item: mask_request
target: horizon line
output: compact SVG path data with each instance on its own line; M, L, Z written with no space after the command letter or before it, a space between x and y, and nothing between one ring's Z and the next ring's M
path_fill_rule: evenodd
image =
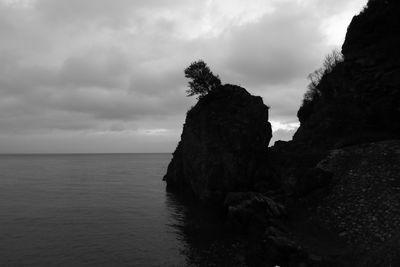
M0 153L0 156L25 155L97 155L116 154L171 154L174 152L31 152L28 153L24 152L19 152L17 153Z

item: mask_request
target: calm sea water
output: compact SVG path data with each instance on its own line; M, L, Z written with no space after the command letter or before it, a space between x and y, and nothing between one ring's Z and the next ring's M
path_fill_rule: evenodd
M225 266L236 265L235 242L210 215L192 210L166 191L162 177L171 158L171 154L94 154L90 155L0 155L0 266Z

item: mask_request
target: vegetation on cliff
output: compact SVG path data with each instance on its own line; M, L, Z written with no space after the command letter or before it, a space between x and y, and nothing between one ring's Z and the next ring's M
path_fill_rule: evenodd
M221 86L221 82L218 76L213 74L205 62L201 60L190 63L190 66L185 69L184 74L185 72L185 77L190 79L188 87L190 88L186 91L188 96L198 95L198 99L202 97Z
M321 98L330 98L330 92L323 89L325 89L321 84L321 80L334 70L334 69L339 63L343 61L343 56L340 51L334 49L331 53L326 56L322 67L309 74L308 78L310 81L307 92L304 94L304 98L301 106L297 114L299 121L302 122L306 121L312 113L314 104Z

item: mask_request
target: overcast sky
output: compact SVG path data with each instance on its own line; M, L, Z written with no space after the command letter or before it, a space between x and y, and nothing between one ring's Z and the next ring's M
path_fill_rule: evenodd
M296 114L307 85L307 75L321 65L325 54L342 45L350 19L361 10L368 0L108 0L0 0L0 153L143 152L172 152L179 140L186 112L196 101L185 96L187 82L182 71L194 60L203 59L223 82L241 85L253 94L262 96L265 104L271 106L270 117L274 130L274 139L289 139L298 125Z

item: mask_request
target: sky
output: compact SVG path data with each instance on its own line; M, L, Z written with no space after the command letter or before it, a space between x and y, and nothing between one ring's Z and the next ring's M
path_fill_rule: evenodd
M187 110L197 102L195 98L186 97L187 82L182 71L192 62L202 58L223 83L239 84L253 94L262 96L264 103L270 106L270 121L273 127L273 140L289 140L299 125L296 114L308 84L307 75L321 66L325 55L343 44L347 27L351 20L366 5L366 0L122 0L0 0L0 153L108 153L173 152L179 140Z

